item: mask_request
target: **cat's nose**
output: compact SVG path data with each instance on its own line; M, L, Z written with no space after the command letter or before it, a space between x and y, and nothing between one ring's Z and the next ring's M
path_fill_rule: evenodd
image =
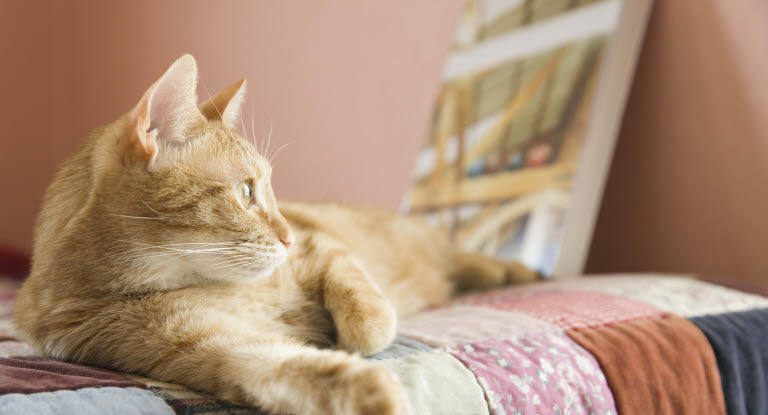
M286 248L288 248L295 243L295 236L292 231L288 230L280 237L281 241Z
M276 235L285 247L288 248L295 243L296 239L294 234L285 218L281 215L277 214L272 217L272 225Z

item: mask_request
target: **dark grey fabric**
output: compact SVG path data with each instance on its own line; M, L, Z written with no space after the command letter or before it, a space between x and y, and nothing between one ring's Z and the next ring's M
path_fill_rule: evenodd
M707 337L715 354L728 414L737 415L768 414L768 308L740 312L698 317L690 319Z

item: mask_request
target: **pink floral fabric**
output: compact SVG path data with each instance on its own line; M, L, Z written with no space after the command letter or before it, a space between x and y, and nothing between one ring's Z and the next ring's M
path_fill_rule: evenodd
M468 343L446 348L474 373L484 391L492 413L498 415L533 415L538 414L575 415L616 415L617 411L611 391L598 364L591 354L562 333L542 333L503 340L491 340L475 343Z

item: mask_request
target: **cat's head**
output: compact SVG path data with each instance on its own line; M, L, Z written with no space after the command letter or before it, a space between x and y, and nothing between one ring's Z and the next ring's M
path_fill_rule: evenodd
M109 137L102 140L93 153L95 194L92 215L102 233L101 237L115 251L110 257L122 265L127 263L141 271L144 285L155 288L172 288L192 284L198 281L239 280L269 275L284 260L295 237L278 209L271 183L271 168L267 159L259 152L255 143L243 138L237 130L242 124L240 107L245 94L245 80L238 82L198 105L196 94L197 70L194 58L187 54L179 59L148 89L134 109L115 124Z

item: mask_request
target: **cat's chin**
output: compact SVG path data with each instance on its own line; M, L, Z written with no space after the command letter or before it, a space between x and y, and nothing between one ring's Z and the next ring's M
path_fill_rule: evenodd
M205 265L192 264L180 261L166 262L163 267L151 274L144 284L153 288L163 290L177 289L192 286L202 286L224 282L241 282L245 283L252 282L271 276L281 264L285 262L286 257L282 256L272 263L257 265L234 272L225 270L219 273L204 272Z
M248 282L268 277L274 273L278 265L274 265L251 271L243 275L243 281Z
M250 282L265 278L270 276L274 274L278 267L284 263L286 258L282 256L282 258L278 260L271 264L258 266L245 270L233 278L245 282Z

